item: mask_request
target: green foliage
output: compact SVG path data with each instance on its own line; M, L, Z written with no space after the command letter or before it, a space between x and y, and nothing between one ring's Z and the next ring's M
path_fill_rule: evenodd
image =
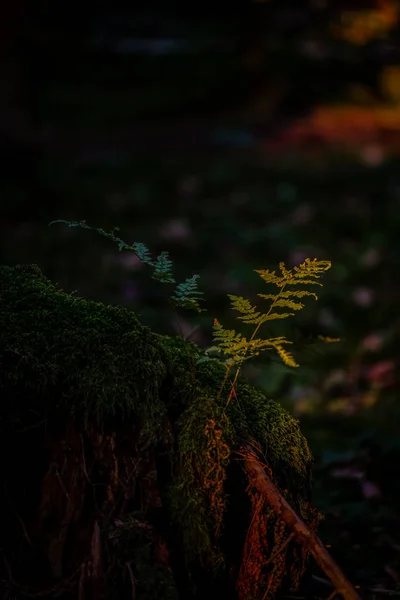
M157 257L154 267L153 278L163 283L175 283L175 280L172 275L172 262L169 257L168 252L164 251Z
M115 234L120 229L116 227L109 232L101 228L95 228L87 225L85 220L81 221L69 221L60 219L52 221L49 225L60 223L68 225L70 227L79 227L97 232L101 235L111 240L117 244L119 251L126 250L134 253L142 263L153 269L152 278L162 283L172 284L176 283L173 275L172 268L173 264L167 251L161 252L154 261L146 244L139 242L127 243ZM198 288L198 283L199 275L194 275L183 282L177 285L175 291L171 296L171 300L174 306L193 310L197 312L202 312L205 310L200 308L199 301L203 300L203 293Z
M294 367L298 366L291 355L283 349L283 344L291 344L293 343L282 336L267 339L255 338L248 339L234 330L227 330L215 319L213 327L213 338L215 345L208 349L207 352L219 352L229 356L226 362L227 367L231 367L236 364L240 365L245 361L257 356L261 351L275 349L284 362L288 365Z
M78 227L98 232L101 235L113 241L117 244L119 251L126 250L133 252L143 263L149 266L153 266L154 264L149 250L145 244L141 243L135 243L129 244L114 234L119 231L118 227L113 228L110 232L106 232L103 228L95 228L87 225L86 220L76 221L70 221L59 219L49 223L50 226L59 223L68 225L68 227Z
M283 261L279 263L280 274L269 270L255 270L266 284L275 284L279 291L275 294L258 293L259 298L271 301L268 311L261 311L245 297L228 294L232 309L239 313L238 319L246 325L254 325L255 329L249 339L235 330L227 330L215 318L213 326L213 346L206 352L226 355L225 363L228 373L235 365L237 369L236 378L243 363L267 350L275 350L285 365L295 368L299 366L294 357L285 347L293 343L284 336L266 338L256 337L260 327L267 322L290 317L303 308L304 304L298 300L308 296L318 299L315 293L303 288L310 285L323 285L317 280L332 266L330 261L307 260L292 269L287 269ZM162 283L175 283L172 271L173 264L168 253L163 250L154 262L148 247L142 243L133 243L129 245L115 234L120 228L115 228L108 232L101 228L94 228L87 225L85 221L76 221L56 220L49 224L62 223L72 227L78 227L96 231L116 243L119 249L133 252L142 262L153 270L152 277ZM170 299L175 308L190 309L200 313L204 311L198 302L203 301L203 294L198 288L199 275L195 274L177 285ZM235 380L228 397L228 404L234 392ZM224 377L219 394L221 394L226 381ZM205 361L202 356L199 361Z
M274 309L288 308L294 311L300 311L305 305L292 299L307 296L312 296L318 299L316 294L307 290L283 289L288 286L303 285L322 285L317 279L332 266L329 261L320 261L307 259L299 267L295 266L293 270L286 269L284 262L280 262L281 276L276 276L275 271L263 270L256 270L265 283L274 283L280 290L275 294L268 294L258 293L259 297L272 301L267 312L261 312L247 299L240 296L229 295L232 309L240 313L237 319L249 324L256 326L253 335L248 339L234 330L225 330L218 320L214 320L213 331L213 338L214 344L207 352L219 352L230 357L227 361L228 366L241 363L265 350L275 349L286 365L293 367L298 366L291 354L284 349L282 345L293 343L282 336L265 339L256 337L259 328L268 321L294 316L295 312L281 312Z
M200 276L195 274L191 277L186 279L183 283L177 285L174 295L171 297L171 301L177 306L196 310L198 312L202 312L206 309L202 309L199 305L199 301L203 300L202 293L198 288L197 282Z
M322 285L318 280L324 272L332 266L330 261L307 260L292 269L287 269L282 261L279 265L281 274L277 276L275 271L263 270L256 270L265 283L275 284L279 291L275 294L258 294L263 300L271 300L269 309L265 312L260 311L247 299L241 296L229 295L231 303L231 308L239 313L238 319L249 325L256 325L253 333L249 339L234 330L227 330L215 319L213 326L213 345L207 352L214 352L229 356L225 361L227 373L236 365L238 374L243 362L257 355L262 351L274 349L285 365L292 367L298 367L293 355L283 347L293 343L283 336L267 338L257 337L257 333L263 324L269 321L294 316L295 312L282 312L278 309L289 309L293 311L298 311L305 307L303 303L295 301L306 296L311 296L318 299L316 294L307 290L297 288L293 286ZM228 397L228 404L234 392L234 382ZM222 393L225 383L225 379L219 392Z

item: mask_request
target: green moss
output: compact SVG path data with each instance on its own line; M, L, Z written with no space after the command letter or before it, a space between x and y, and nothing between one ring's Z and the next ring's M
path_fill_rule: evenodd
M18 266L14 268L2 266L0 270L0 327L2 374L0 383L4 389L17 389L21 392L20 405L11 398L13 411L20 417L29 408L48 414L60 410L102 423L115 416L127 418L133 414L156 429L166 411L158 393L167 371L156 345L152 343L153 335L149 329L141 325L133 313L125 309L86 300L59 290L34 266Z
M310 473L312 454L296 420L276 402L270 400L240 377L237 384L237 398L231 402L225 411L227 391L217 402L218 394L225 371L225 366L216 359L197 364L196 375L197 394L182 415L180 421L179 445L180 469L174 480L171 493L173 510L177 523L182 528L189 559L195 558L217 568L223 561L214 527L212 503L202 481L213 476L220 477L220 472L209 473L210 467L207 460L207 437L205 429L208 419L214 419L222 434L222 443L230 446L230 456L221 460L221 466L225 471L240 443L247 442L260 446L267 462L275 475L276 481L286 497L304 518L308 519L307 506L304 501L310 498ZM225 390L230 390L228 382Z
M180 420L178 441L179 457L178 469L171 488L171 503L173 516L177 525L181 529L188 562L195 559L217 569L223 560L218 544L218 529L216 521L223 516L225 501L223 486L225 471L231 459L230 450L235 444L234 432L230 421L219 408L213 397L199 391L196 398L182 415ZM207 425L215 423L215 427L208 430ZM222 510L218 511L218 502ZM214 436L215 428L218 433Z
M226 468L232 461L241 442L259 443L278 484L292 503L304 516L310 489L311 454L297 422L278 404L268 399L242 378L238 379L237 396L226 409L226 394L217 395L226 369L217 359L206 360L198 346L180 339L154 334L140 323L131 311L86 300L59 290L34 266L2 267L0 271L0 421L29 422L30 410L45 416L71 414L83 423L94 421L102 425L128 419L137 421L144 441L155 448L167 420L171 421L173 434L168 443L173 475L169 491L171 516L180 534L189 564L194 561L216 568L224 564L219 542L226 501L224 487Z
M289 472L292 485L304 489L309 487L309 469L312 457L306 441L300 430L298 421L289 414L279 403L266 398L264 394L248 383L243 377L239 377L236 389L237 398L230 402L227 410L227 414L234 428L237 439L257 440L261 444L269 462L276 467L278 472L282 469ZM197 365L197 377L202 389L207 389L210 396L214 398L218 395L222 379L225 373L225 367L218 360L211 360ZM226 403L226 397L231 385L228 380L225 388L226 392L221 397L221 409Z

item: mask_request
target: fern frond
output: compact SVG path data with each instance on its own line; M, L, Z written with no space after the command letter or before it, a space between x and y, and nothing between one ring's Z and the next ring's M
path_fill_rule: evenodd
M290 298L282 298L278 297L274 302L274 307L291 308L289 309L296 310L300 310L304 308L304 304L299 302L293 302L295 301L288 299Z
M278 344L274 346L279 356L286 365L295 368L299 367L299 366L296 362L292 354L287 351L282 345ZM292 342L287 342L290 343Z
M291 297L301 298L305 296L313 296L317 301L319 297L313 292L306 290L294 290L288 289L290 290L282 290L277 294L263 294L261 293L257 294L260 298L271 300L275 300L279 295L279 298L293 298Z
M213 325L213 341L214 345L206 350L206 353L216 352L217 353L226 355L229 357L225 362L226 366L230 368L235 364L239 364L249 359L252 355L247 356L249 348L250 341L240 333L239 333L234 330L225 329L215 318Z
M272 283L280 287L285 284L285 277L279 276L276 275L275 271L265 270L255 270L256 273L258 273L265 283Z
M341 341L341 338L333 338L328 336L328 337L320 335L318 335L318 340L319 340L325 343L337 343Z
M264 323L264 314L256 310L256 306L252 306L249 300L242 297L227 294L231 301L231 308L241 313L241 316L237 317L239 321L240 320L247 324L254 324L256 325Z
M295 315L295 313L270 313L264 315L264 320L263 322L269 321L277 319L282 319L290 317Z
M266 283L273 283L279 287L298 284L301 279L303 284L313 284L323 285L313 280L320 278L319 277L332 266L330 261L318 261L307 258L304 262L292 269L287 269L282 261L279 265L281 272L281 276L276 275L275 271L263 270L255 270Z
M331 261L319 261L315 258L312 260L308 258L298 266L293 267L297 277L304 277L309 276L314 277L318 277L324 272L331 268Z
M169 252L163 251L157 257L154 265L154 269L153 273L152 278L157 280L163 283L175 283L175 279L173 278L172 269L173 264L169 257Z
M289 340L284 336L276 336L278 337L273 337L266 340L266 342L275 346L275 345L280 344L278 345L287 344L293 344L293 342Z
M87 225L86 220L78 221L56 220L49 223L49 225L60 223L66 224L69 227L78 227L94 231L107 238L112 240L117 244L119 251L126 250L133 252L143 263L149 266L153 266L153 262L148 248L145 244L138 242L130 245L116 235L115 232L120 230L118 227L114 227L110 232L108 232L101 228L95 228Z
M251 305L250 301L244 297L228 294L228 296L231 301L231 308L245 315L251 314L255 314L255 307Z
M143 243L137 242L133 243L131 247L123 242L124 246L123 249L133 249L133 251L140 260L145 264L153 267L154 263L149 250L147 246Z
M283 336L278 336L280 337L270 338L264 341L268 349L274 348L284 363L288 366L295 368L299 366L296 362L292 354L283 347L285 345L292 344L294 343Z
M54 220L49 223L49 226L60 223L65 224L69 227L79 227L86 228L90 229L90 227L86 225L86 220L76 221L69 221L61 219L56 219L58 220Z
M281 269L282 277L285 279L289 278L291 275L291 271L287 269L286 268L284 262L280 262L279 265L280 271Z
M306 296L312 296L318 300L316 293L303 289L292 289L296 286L322 285L318 280L324 272L331 267L330 261L321 261L306 259L302 264L291 269L286 268L283 262L279 263L280 274L269 270L256 270L265 283L275 284L279 289L276 294L257 294L260 298L271 301L269 310L264 313L260 311L247 299L240 296L228 295L233 309L241 314L237 318L247 324L256 325L255 330L251 338L247 341L245 337L239 337L234 330L226 331L217 323L214 336L215 345L213 349L229 355L232 363L241 362L266 350L275 349L278 354L285 364L291 367L299 367L293 356L284 346L292 343L284 337L264 339L255 337L261 325L268 321L294 316L296 312L304 308L304 303L298 300ZM276 310L282 308L295 312L280 312Z
M63 223L71 227L79 227L95 231L101 235L110 239L116 243L120 251L125 250L133 252L139 259L142 263L152 267L153 271L152 278L164 283L175 283L172 271L172 261L170 260L168 252L161 252L154 262L147 246L143 243L135 242L130 245L116 235L119 230L117 227L108 232L101 228L95 228L87 225L86 221L78 221L56 220L49 224ZM200 307L199 302L203 300L203 294L198 288L198 283L199 275L194 275L177 286L171 300L175 306L196 310L198 312L204 312Z
M198 312L204 312L206 309L201 309L199 302L205 300L202 298L203 292L198 289L198 283L199 275L196 274L189 278L188 278L183 282L177 285L174 295L171 298L172 303L176 306L188 309L192 309Z
M228 348L233 347L234 344L238 344L242 339L242 334L238 333L234 330L225 329L217 319L214 319L213 328L213 340L216 345L220 348Z
M251 305L249 300L239 296L228 295L231 301L231 308L241 313L241 316L237 317L237 318L247 324L260 325L270 320L279 319L294 315L294 313L262 313L256 310L258 307ZM271 295L274 307L290 308L293 310L299 310L303 308L304 304L295 302L287 298L280 298L279 295Z
M318 285L322 287L324 285L323 284L319 282L312 279L298 279L294 277L287 282L286 281L286 285L294 286L299 285Z

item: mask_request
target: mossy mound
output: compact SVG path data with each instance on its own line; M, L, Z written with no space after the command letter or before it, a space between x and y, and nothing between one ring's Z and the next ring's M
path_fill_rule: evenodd
M86 300L57 289L34 265L0 268L0 407L1 465L4 485L0 495L0 528L3 534L3 559L0 568L5 594L26 598L39 593L51 598L135 598L139 600L200 599L206 592L217 591L225 598L259 599L298 587L306 569L306 554L293 542L276 560L266 564L275 547L281 544L288 532L248 484L236 456L243 443L258 444L279 488L307 523L316 519L309 502L311 454L294 418L243 380L238 381L237 397L225 411L226 397L216 398L226 369L218 360L206 360L199 348L180 339L154 334L128 310Z

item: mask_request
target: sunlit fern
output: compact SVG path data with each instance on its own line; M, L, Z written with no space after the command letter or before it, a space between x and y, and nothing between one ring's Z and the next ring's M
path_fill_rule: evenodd
M271 301L268 310L263 311L261 307L255 306L247 299L240 296L228 295L231 303L231 308L239 313L237 319L242 321L246 324L255 326L252 334L248 339L234 330L224 329L218 320L214 320L213 331L213 345L206 353L218 353L226 356L225 361L227 372L220 390L221 395L229 375L233 368L237 368L235 374L227 402L234 396L236 383L242 364L247 360L266 350L275 350L284 363L291 367L298 367L294 357L285 347L293 343L284 336L269 338L258 337L258 333L261 326L268 321L287 318L295 315L295 312L304 308L304 304L299 300L307 296L311 296L318 300L317 294L306 289L299 289L311 285L323 286L318 280L331 266L331 261L319 261L307 258L304 262L292 269L287 269L282 261L279 265L280 274L267 270L256 270L265 283L275 285L278 289L277 293L257 294L261 299Z

